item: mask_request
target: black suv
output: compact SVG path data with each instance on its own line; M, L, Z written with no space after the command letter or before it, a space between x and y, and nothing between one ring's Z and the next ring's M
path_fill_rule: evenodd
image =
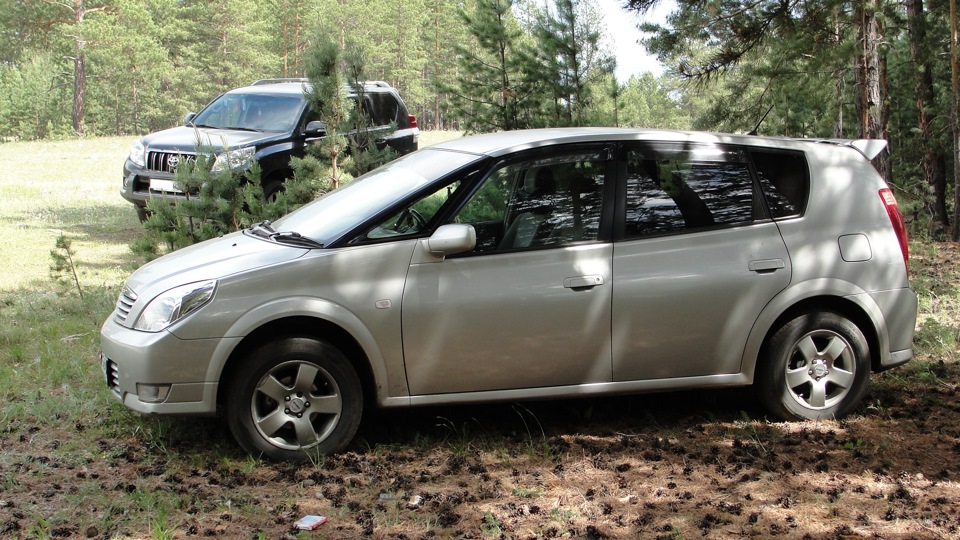
M141 221L146 217L145 203L152 198L176 198L184 195L173 182L178 163L195 158L198 147L213 148L216 155L213 169L243 171L255 160L260 164L264 192L269 197L281 189L284 181L293 175L289 163L292 156L302 157L308 144L324 135L325 129L317 114L309 107L304 94L307 79L265 79L220 95L198 113L185 116L184 125L150 134L133 143L129 156L124 165L121 195L134 204ZM373 132L382 131L385 135L377 142L379 146L389 145L403 155L417 149L419 132L415 116L409 114L397 90L383 81L364 82L363 93L349 95L355 101L362 98L362 106L374 123Z

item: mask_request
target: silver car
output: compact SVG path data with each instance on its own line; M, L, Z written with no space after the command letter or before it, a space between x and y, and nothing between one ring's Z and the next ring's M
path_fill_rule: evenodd
M138 269L127 281L114 312L101 328L102 362L108 388L126 407L145 414L224 415L237 441L251 453L288 461L343 450L353 438L365 406L396 407L752 385L772 417L780 419L834 419L855 410L866 392L870 374L909 361L918 302L908 283L906 230L894 196L868 161L885 147L885 141L815 141L685 132L583 128L508 132L468 137L425 148L370 173L279 220L175 252Z

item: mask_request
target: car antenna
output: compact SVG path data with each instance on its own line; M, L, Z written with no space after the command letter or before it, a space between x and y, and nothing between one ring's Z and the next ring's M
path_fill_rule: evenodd
M760 126L767 116L772 110L774 107L774 105L771 105L766 112L761 118L753 129L746 134L749 135L758 135L758 131Z

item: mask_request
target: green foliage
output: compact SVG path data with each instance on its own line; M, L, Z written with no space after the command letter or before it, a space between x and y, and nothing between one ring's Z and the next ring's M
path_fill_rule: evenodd
M52 262L50 268L52 278L59 281L63 280L72 281L80 297L83 298L83 291L81 287L75 262L74 260L76 253L72 248L72 241L62 233L57 238L54 249L50 251Z
M471 11L464 5L459 12L462 24L470 36L469 41L456 46L458 73L454 84L438 81L443 93L448 94L452 113L462 119L462 127L469 132L477 132L518 129L531 126L524 114L532 104L533 93L529 87L523 62L530 55L521 40L522 31L512 12L513 0L478 0Z
M200 148L197 159L187 161L178 168L174 183L185 194L184 198L150 200L147 205L149 216L144 225L144 235L133 242L131 248L135 253L148 259L200 242L246 228L265 220L273 220L312 200L329 186L322 183L321 165L314 159L298 160L294 165L294 177L285 184L286 190L278 193L271 201L264 196L260 166L255 162L242 175L234 171L223 170L215 172L211 170L215 159L211 150Z

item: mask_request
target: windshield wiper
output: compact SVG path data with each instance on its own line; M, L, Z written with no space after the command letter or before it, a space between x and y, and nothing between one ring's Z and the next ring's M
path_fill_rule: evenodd
M272 235L277 234L277 231L273 228L270 220L265 220L261 222L254 225L249 229L251 233L259 237L270 239L272 238Z
M323 244L300 234L296 232L278 231L273 228L270 220L266 220L252 226L249 230L251 234L266 239L272 240L276 242L288 245L313 249L324 248Z
M270 238L277 242L294 246L315 249L324 248L323 244L312 239L301 235L300 233L294 232L275 232L269 236Z
M239 126L227 126L222 128L222 129L229 130L235 130L251 132L260 132L261 130L256 129L247 127Z

